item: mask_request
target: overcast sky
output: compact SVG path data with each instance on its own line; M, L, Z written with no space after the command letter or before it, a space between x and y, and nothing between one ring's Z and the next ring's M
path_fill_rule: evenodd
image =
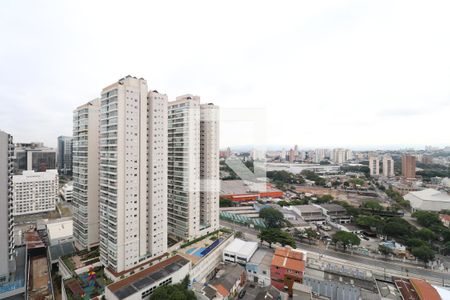
M72 135L72 109L100 95L102 88L129 74L147 79L150 88L169 94L169 100L186 93L198 94L204 101L217 103L224 111L221 132L221 146L260 143L284 145L298 144L300 148L344 146L359 148L436 145L450 145L450 1L444 1L242 1L81 1L11 1L0 2L0 128L13 134L16 141L43 141L50 146L56 146L57 135ZM243 112L239 118L237 111L248 112L264 120L264 137L255 129Z

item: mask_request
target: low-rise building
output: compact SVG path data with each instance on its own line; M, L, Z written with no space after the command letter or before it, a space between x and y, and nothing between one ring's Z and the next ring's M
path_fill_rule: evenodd
M176 255L150 267L142 271L132 275L124 279L111 284L105 288L105 297L109 300L137 300L146 299L153 293L156 288L160 286L180 283L189 273L191 262L179 255Z
M319 204L320 208L321 208L323 213L331 222L339 224L345 224L350 223L351 219L351 218L347 213L346 209L340 205L336 204Z
M71 181L63 186L60 190L60 195L64 200L64 201L68 202L72 202L73 196L73 181Z
M440 214L439 217L441 221L445 227L450 227L450 215L444 214Z
M297 205L289 207L296 213L301 216L304 221L309 222L313 222L318 224L322 224L325 222L326 218L324 214L323 213L321 208L314 205Z
M413 211L423 210L424 211L431 211L438 212L442 210L450 210L450 196L447 192L443 191L439 191L434 189L424 189L426 190L411 192L404 196L404 199L410 201L411 207Z
M60 244L73 241L73 221L71 220L63 220L65 221L54 222L50 222L46 224L50 245L53 245Z
M250 261L251 258L258 248L258 242L250 242L239 239L235 239L223 250L223 260L226 262L240 263L245 264Z
M238 202L255 201L262 198L281 198L285 195L283 192L275 188L269 183L261 182L255 183L247 181L241 180L222 180L220 188L220 197L223 198Z
M249 282L256 283L261 286L269 286L271 283L270 271L272 260L273 254L271 251L263 249L258 249L253 255L250 260L246 265L247 277Z
M289 295L292 295L292 290L294 282L302 283L305 269L306 253L296 249L293 249L282 247L276 249L272 259L270 274L271 274L271 284L275 287L280 290L287 290Z
M55 210L55 207L58 195L58 175L57 170L48 170L44 172L24 171L22 175L13 175L13 215L22 215L46 212Z
M217 273L214 279L209 282L209 287L213 288L216 292L216 294L212 299L230 299L237 294L247 281L245 268L238 264L223 264L219 266L220 269Z

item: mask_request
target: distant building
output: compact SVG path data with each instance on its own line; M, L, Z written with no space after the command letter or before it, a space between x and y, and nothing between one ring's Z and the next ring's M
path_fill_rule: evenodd
M20 173L26 170L33 170L39 172L45 172L46 170L55 169L57 168L56 161L56 152L53 148L44 147L42 143L17 143L14 154L15 158L15 172Z
M410 192L403 197L410 202L412 210L415 211L421 210L422 211L431 211L438 212L442 210L450 210L450 196L447 192L443 191L439 191L434 189L425 189L425 190Z
M13 175L13 215L22 215L54 211L58 196L58 192L59 182L57 170L48 170L44 172L24 171L22 175Z
M281 247L276 249L274 255L272 259L271 270L271 285L282 291L287 290L289 295L292 295L293 287L294 282L303 283L303 277L305 269L306 253L299 250Z
M57 139L58 149L57 147L58 152L57 161L58 168L58 172L61 174L71 174L72 172L72 155L73 151L72 144L72 137L66 136L59 136Z
M304 221L309 222L319 223L323 224L326 220L326 218L322 212L321 208L314 205L294 205L296 206L291 206L291 209L296 213L301 216Z
M314 161L315 163L319 163L325 159L326 153L326 149L315 149L314 152Z
M416 176L416 157L412 155L403 155L402 158L402 176L407 179L414 179Z
M391 177L395 176L394 169L394 161L390 155L384 155L383 158L383 176L386 177Z
M294 149L290 149L289 154L289 162L292 163L295 161L296 157L296 151Z
M323 214L332 222L338 224L345 224L350 223L351 219L351 218L347 213L346 209L340 205L336 204L321 204L319 205L322 209Z
M249 182L242 180L222 180L220 187L220 197L232 200L238 202L255 201L264 198L281 198L285 195L283 192L277 189L272 187L272 185L264 182L260 183L253 184Z
M369 157L369 162L370 176L378 176L379 174L379 157L374 155Z

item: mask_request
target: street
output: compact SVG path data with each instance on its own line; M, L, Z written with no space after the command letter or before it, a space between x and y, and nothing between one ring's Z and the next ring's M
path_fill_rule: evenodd
M374 259L369 257L365 257L348 253L338 252L331 249L324 249L317 246L305 244L306 243L297 243L297 248L303 250L316 253L327 256L334 259L340 260L344 260L349 264L359 267L363 267L370 270L374 273L381 275L387 274L392 276L408 276L426 279L431 282L442 285L446 284L450 284L450 273L439 272L407 264L396 262L392 262ZM225 221L220 220L221 225L244 233L247 240L255 241L259 241L258 236L257 238L258 231L254 229Z

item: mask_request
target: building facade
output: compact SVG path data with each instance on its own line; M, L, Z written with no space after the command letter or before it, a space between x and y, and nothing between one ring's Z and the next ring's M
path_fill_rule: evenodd
M72 174L72 158L73 146L72 137L66 136L59 136L57 139L57 146L58 144L57 153L57 160L58 172L61 174Z
M390 155L384 155L383 158L383 176L388 177L393 177L395 176L394 169L394 161Z
M378 156L369 156L369 162L370 176L379 176L379 167L380 163L379 158Z
M163 254L167 247L164 236L166 223L164 207L167 195L164 187L164 171L167 167L167 161L161 153L165 152L164 136L167 132L164 106L167 101L167 96L159 95L156 91L149 94L147 88L147 82L142 78L128 76L102 90L100 109L100 174L100 259L104 266L116 273L129 269L141 262L155 256Z
M99 123L100 103L100 99L95 99L75 109L73 113L73 188L72 196L73 208L73 232L77 248L84 249L88 249L99 244Z
M416 175L416 157L412 155L403 155L402 158L402 176L407 179L414 179Z
M55 206L58 198L58 194L59 182L57 170L48 170L44 172L25 171L20 175L13 175L13 212L14 216L46 212L55 210Z
M218 208L219 186L219 146L218 123L218 107L211 104L200 105L200 97L191 95L183 95L170 102L168 108L168 232L172 238L189 240L202 234L218 229L219 212Z
M14 228L14 218L12 213L13 201L13 194L12 190L13 186L12 182L13 170L14 145L12 136L5 132L0 131L0 211L2 226L0 226L0 285L8 281L10 272L14 270L14 240L13 236Z
M46 147L44 147L42 143L21 143L16 145L14 154L15 158L15 173L20 173L26 170L33 170L39 172L58 168L57 167L56 162L56 150Z

